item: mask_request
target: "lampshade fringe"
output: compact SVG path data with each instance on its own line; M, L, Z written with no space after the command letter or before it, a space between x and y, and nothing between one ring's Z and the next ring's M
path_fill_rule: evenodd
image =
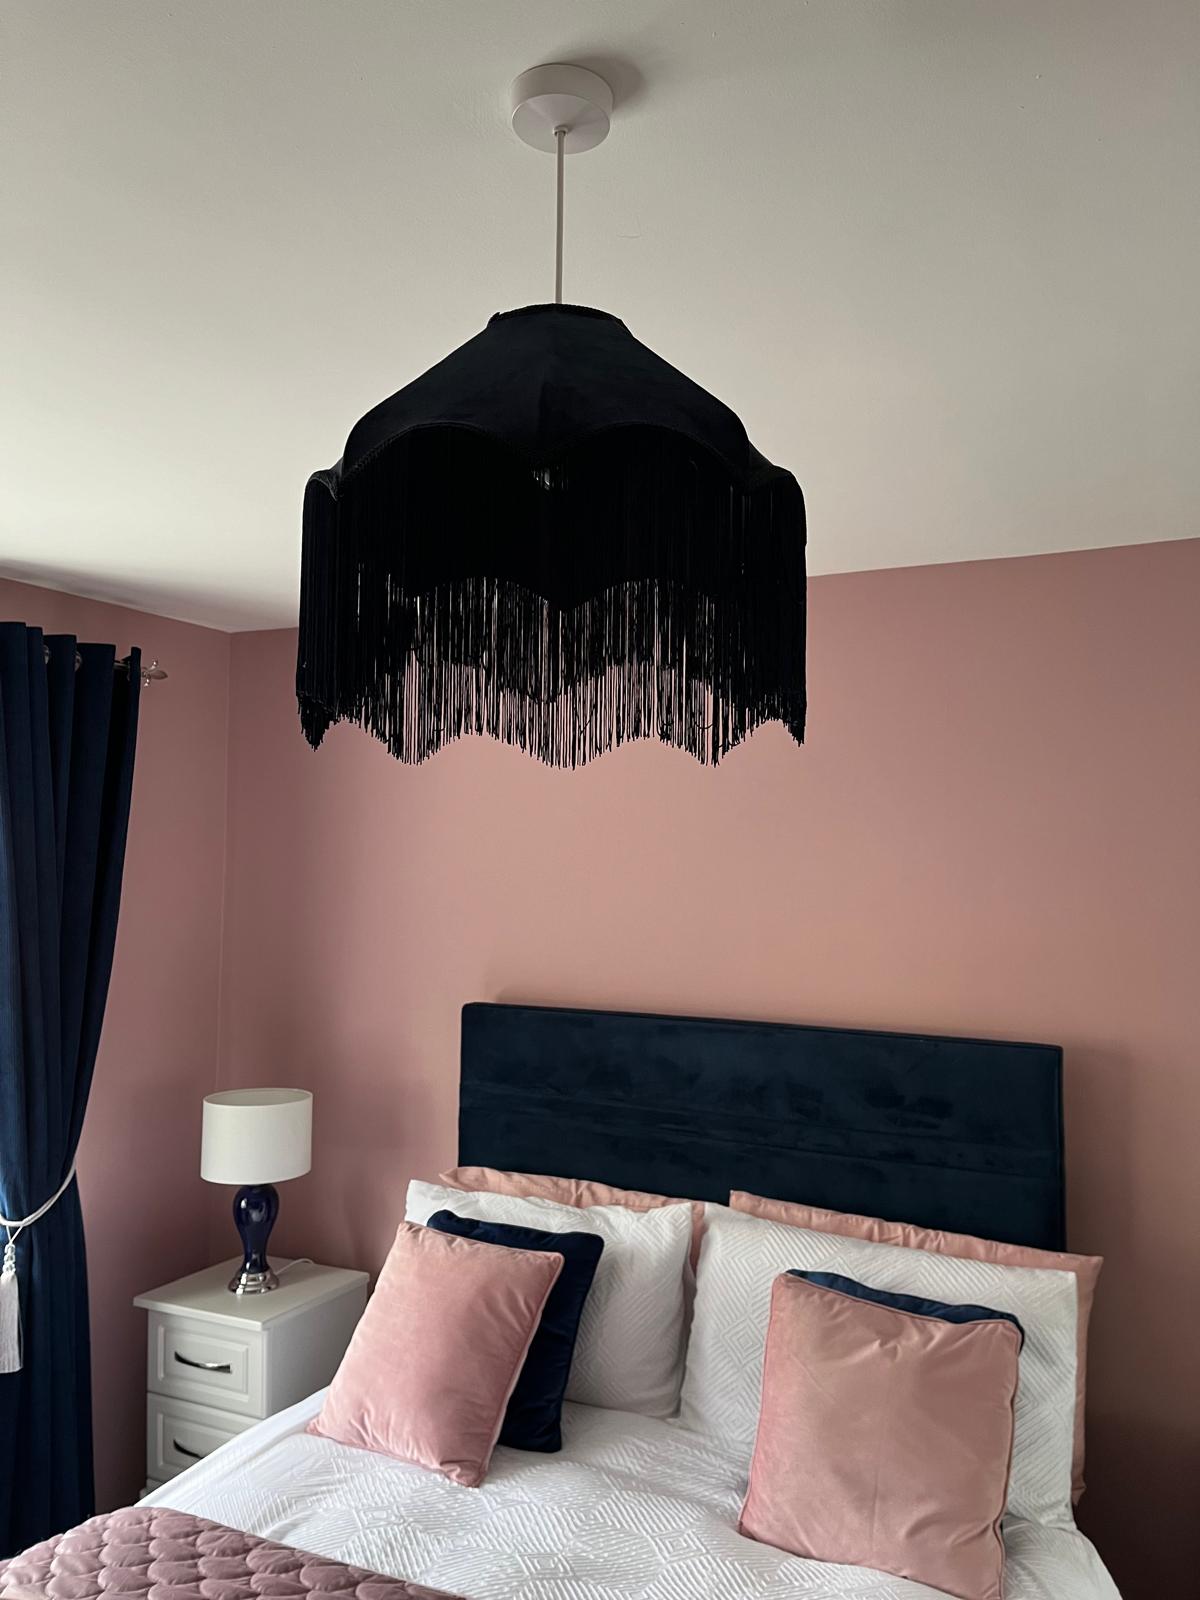
M361 463L352 474L316 473L306 489L297 691L304 735L315 749L332 723L349 720L374 734L403 762L419 762L466 733L487 733L557 767L574 768L634 738L653 736L713 765L764 722L779 719L800 742L804 732L805 587L803 498L794 478L765 464L755 480L742 484L724 461L683 435L660 428L621 427L584 439L553 461L535 461L481 432L448 426L412 430Z

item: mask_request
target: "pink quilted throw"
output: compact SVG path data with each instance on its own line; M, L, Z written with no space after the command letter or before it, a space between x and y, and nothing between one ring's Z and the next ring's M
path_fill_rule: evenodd
M463 1600L429 1588L312 1555L181 1512L149 1507L131 1507L95 1517L0 1564L0 1600L158 1600L327 1600Z

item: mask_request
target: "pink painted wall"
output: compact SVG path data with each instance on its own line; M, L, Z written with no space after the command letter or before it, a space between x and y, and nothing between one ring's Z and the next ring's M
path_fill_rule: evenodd
M0 580L0 614L160 654L172 677L145 697L118 955L81 1164L91 1269L100 1503L131 1499L143 1474L144 1321L129 1305L136 1291L234 1250L222 1192L204 1190L195 1171L199 1098L213 1084L290 1080L318 1090L316 1170L285 1192L278 1247L375 1268L383 1257L410 1174L430 1175L453 1156L459 1007L467 998L520 999L1047 1038L1067 1046L1072 1242L1107 1254L1093 1344L1089 1490L1082 1514L1130 1599L1182 1592L1198 1544L1192 1502L1200 1442L1200 1392L1192 1349L1200 1271L1194 1126L1200 1110L1196 960L1200 942L1200 735L1200 541L1110 551L818 579L812 586L812 733L804 751L767 729L714 774L659 746L635 745L573 775L551 772L501 747L470 740L419 769L400 768L371 740L342 728L314 758L299 737L291 694L293 634L226 635Z
M139 1493L145 1476L145 1314L132 1309L133 1295L204 1263L208 1195L198 1176L199 1101L214 1082L225 843L226 761L230 639L222 633L0 579L0 616L116 645L121 655L134 643L163 661L171 677L143 695L121 917L105 1025L79 1158L79 1175L87 1235L92 1322L97 1491L102 1507L127 1503Z
M230 828L221 1048L223 1083L292 1082L317 1090L315 1172L284 1192L279 1247L374 1269L387 1249L409 1179L453 1160L459 1008L469 998L545 1001L1046 1039L1066 1046L1071 1242L1108 1256L1095 1325L1085 1520L1130 1599L1186 1592L1199 1557L1194 1502L1200 1423L1195 1347L1200 1276L1196 1127L1200 1118L1199 853L1200 542L823 578L811 585L811 740L803 750L767 729L715 773L654 744L629 747L574 775L549 771L511 750L470 740L411 770L357 731L337 729L317 757L301 742L292 697L294 635L275 632L234 638L230 739ZM231 1248L222 1204L211 1211L210 1254Z

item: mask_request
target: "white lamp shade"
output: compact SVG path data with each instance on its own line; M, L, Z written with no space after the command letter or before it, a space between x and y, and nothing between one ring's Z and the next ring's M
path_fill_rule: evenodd
M299 1177L311 1169L312 1093L292 1088L257 1088L219 1092L206 1096L203 1103L201 1177L208 1182L241 1185L271 1184Z

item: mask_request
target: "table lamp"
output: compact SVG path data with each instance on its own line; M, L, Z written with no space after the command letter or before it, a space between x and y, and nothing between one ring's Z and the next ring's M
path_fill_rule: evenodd
M205 1097L203 1104L201 1177L208 1182L240 1185L233 1204L234 1220L243 1245L243 1263L227 1287L235 1294L258 1294L276 1289L279 1282L266 1257L267 1241L278 1214L279 1200L274 1184L304 1175L311 1167L312 1093L292 1088L255 1088L216 1092Z

